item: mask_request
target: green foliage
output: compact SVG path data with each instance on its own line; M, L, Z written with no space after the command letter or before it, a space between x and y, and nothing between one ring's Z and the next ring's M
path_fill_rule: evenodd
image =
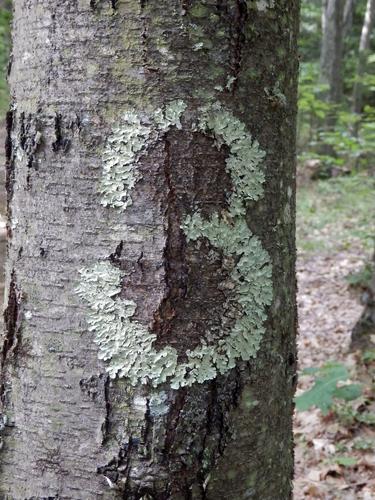
M346 280L350 286L355 287L359 287L366 288L369 286L374 270L373 264L368 262L358 271L350 274L346 276Z
M6 68L8 61L10 50L10 32L11 14L9 9L0 8L0 114L4 115L8 107L9 99L9 93L5 75L6 75Z
M336 456L334 459L335 463L336 463L339 465L346 467L351 467L356 465L357 464L357 460L355 457L347 456Z
M353 447L354 449L359 450L365 451L374 449L375 445L374 441L370 439L359 439L355 441L354 440Z
M365 351L362 355L362 360L365 364L369 364L375 361L375 349Z
M349 376L349 372L344 365L337 363L327 363L322 367L314 371L314 383L313 387L295 399L297 410L304 411L314 406L318 407L322 410L323 414L327 414L329 410L333 408L334 399L340 399L348 401L358 398L362 392L360 384L350 384L338 386L338 382L342 382L348 380Z
M306 252L311 252L319 250L330 250L339 244L339 248L350 248L354 244L358 245L368 252L372 252L374 231L374 198L375 178L365 175L357 174L317 181L312 186L300 188L297 192L297 247Z
M333 412L341 423L346 426L351 427L358 424L363 424L369 426L375 425L375 415L366 410L366 405L356 405L358 404L353 405L349 402L343 402L337 403L332 407Z
M309 158L320 159L325 167L325 172L330 176L330 167L334 166L338 168L348 165L352 168L367 167L370 163L374 153L375 127L374 118L375 58L371 52L367 59L367 66L363 75L360 79L364 105L364 109L359 117L351 111L353 88L357 78L358 50L360 37L364 16L366 1L362 0L355 2L352 25L344 40L343 77L343 100L338 104L329 104L326 99L327 87L321 84L320 65L320 51L322 34L321 25L321 1L315 0L311 1L303 0L301 7L301 19L299 47L302 58L300 69L299 90L298 137L297 141L299 160L301 164ZM327 116L335 116L331 124L327 127ZM355 133L358 128L359 134Z
M306 0L302 2L300 26L299 48L303 61L314 59L318 59L319 57L321 38L321 0Z

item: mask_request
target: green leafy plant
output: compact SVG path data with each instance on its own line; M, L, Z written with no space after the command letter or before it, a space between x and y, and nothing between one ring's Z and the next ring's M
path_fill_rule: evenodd
M346 467L351 467L356 465L357 463L357 461L355 457L347 456L336 456L334 459L335 463L336 463L339 465Z
M345 278L349 285L353 287L360 287L364 288L368 287L373 275L374 269L372 263L366 263L361 269L356 272L351 273Z
M375 445L374 441L370 439L359 439L355 441L354 440L353 447L354 449L359 450L365 451L374 449Z
M334 399L339 399L349 401L356 399L362 394L362 388L360 384L347 384L338 386L338 382L343 382L349 380L349 373L347 368L343 365L339 363L328 363L320 368L315 368L304 370L303 374L314 376L314 382L313 386L295 399L297 410L305 411L314 406L320 409L323 414L327 414L334 404Z
M10 49L10 33L11 15L11 11L9 5L6 5L7 8L0 8L0 116L4 115L5 112L8 107L9 97L9 92L6 80L6 66L7 66Z
M371 350L366 350L362 355L362 360L365 364L369 364L375 361L375 349L369 349Z
M332 410L335 415L342 425L349 427L355 426L358 424L362 424L368 426L375 425L375 415L369 411L365 399L361 402L355 401L354 400L352 404L350 401L338 401L333 405Z

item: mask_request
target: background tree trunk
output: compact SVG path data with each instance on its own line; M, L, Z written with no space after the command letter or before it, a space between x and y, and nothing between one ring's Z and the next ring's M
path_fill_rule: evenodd
M366 10L362 29L358 53L358 60L355 83L353 89L353 102L352 109L358 116L358 121L354 124L353 131L354 135L358 135L359 125L359 120L362 110L362 106L363 86L362 81L366 67L366 63L370 46L371 32L374 24L375 16L375 0L367 0Z
M47 0L14 0L13 61L10 77L13 105L8 115L7 172L9 251L6 282L6 328L2 352L2 439L0 491L3 498L130 499L291 499L292 453L292 400L296 380L295 327L295 141L298 5L295 0L245 2L240 0L211 2L135 0L78 0L72 3ZM142 373L148 367L141 361L149 352L141 348L119 361L123 370L131 370L134 386L127 377L109 378L106 368L116 371L114 355L105 361L97 359L104 348L115 349L114 339L124 328L122 343L146 332L156 337L154 349L164 353L177 352L180 367L205 339L210 349L224 328L230 328L245 317L240 302L233 304L233 298L250 285L253 295L243 295L252 326L245 331L244 349L236 355L234 368L220 373L202 358L186 376L192 380L197 372L203 380L175 389L156 378L156 388L145 382L155 376L155 369L139 381L134 366ZM272 302L261 298L272 268ZM108 346L98 338L102 328L109 328ZM248 239L240 252L238 231ZM252 247L261 265L246 256ZM206 237L200 236L199 222L207 226ZM238 271L241 265L253 271L244 276ZM249 132L258 143L249 149ZM252 346L251 361L246 360L245 350ZM236 173L245 157L247 169Z
M343 38L345 42L345 38L349 36L352 28L353 22L353 13L355 2L354 0L346 0L345 2L343 18Z
M345 0L323 0L322 5L322 35L321 58L320 62L322 83L327 84L328 88L326 95L327 101L332 104L336 104L340 102L342 98L342 71L343 49L344 14L345 10ZM327 122L328 126L335 122L333 111L328 118Z

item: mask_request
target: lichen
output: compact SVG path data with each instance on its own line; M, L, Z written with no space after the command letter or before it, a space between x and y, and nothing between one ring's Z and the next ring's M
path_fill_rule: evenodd
M287 105L287 101L286 96L281 92L280 85L280 81L276 82L272 89L266 88L264 90L266 95L271 102L277 103L281 106L285 107Z
M125 112L120 122L113 130L108 140L102 156L103 166L103 174L99 190L101 195L101 205L118 209L123 211L133 203L130 194L140 177L137 168L137 163L147 147L155 143L159 135L173 126L180 128L180 117L185 109L185 103L181 100L170 102L164 111L158 109L155 113L155 127L141 123L140 117L133 112Z
M275 0L257 0L256 3L257 9L260 11L265 11L268 9L273 9L275 6Z
M214 248L221 250L233 263L229 278L222 284L226 297L219 332L208 331L199 346L186 352L187 361L179 362L177 350L169 345L157 351L154 346L156 335L133 317L137 307L136 302L120 298L122 272L107 261L97 263L93 266L80 271L80 283L76 292L89 306L88 324L99 347L99 357L107 362L107 370L111 377L127 377L131 384L150 383L154 386L168 381L175 389L215 378L218 373L222 374L233 368L238 360L246 361L256 356L265 330L266 308L272 301L272 271L269 257L258 238L254 236L248 227L245 216L248 200L258 201L263 195L264 174L261 167L265 154L247 131L244 124L219 103L200 109L196 124L191 126L191 130L198 130L214 139L217 148L228 147L229 153L226 163L226 169L232 180L233 189L228 195L228 208L205 219L199 212L187 215L181 227L189 241L199 245L200 240L207 239ZM105 177L111 171L111 179L115 179L117 188L111 191L111 199L107 200L109 191L102 192L106 206L124 210L131 204L130 193L138 178L137 161L159 137L172 126L181 127L180 119L186 108L184 101L175 101L163 110L158 109L149 125L144 125L136 113L127 113L121 126L116 128L107 146L104 157ZM126 154L124 159L114 160L123 150ZM111 156L111 163L107 168L106 163Z

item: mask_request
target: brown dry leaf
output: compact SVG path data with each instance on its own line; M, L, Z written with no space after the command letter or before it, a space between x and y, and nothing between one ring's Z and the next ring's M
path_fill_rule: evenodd
M341 467L337 464L330 464L330 465L326 467L321 470L321 479L326 479L328 475L329 476L337 477L342 475L343 473L343 471Z
M368 454L363 455L358 462L358 465L363 466L368 469L370 469L375 470L375 456L372 452L372 454L366 453Z
M324 500L326 498L326 494L325 490L320 486L315 484L311 484L306 487L303 489L305 495L303 496L306 498L311 498L320 499Z

